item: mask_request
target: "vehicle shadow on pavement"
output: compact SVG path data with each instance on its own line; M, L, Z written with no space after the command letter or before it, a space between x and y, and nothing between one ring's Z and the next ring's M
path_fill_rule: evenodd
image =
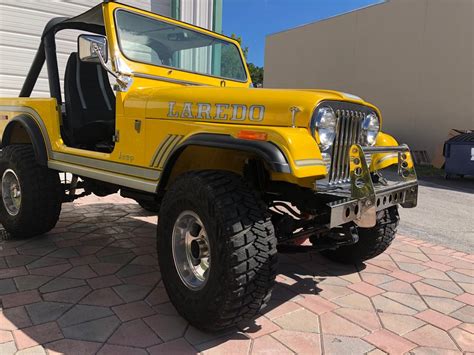
M317 313L324 307L330 307L330 302L315 296L348 291L337 283L346 283L340 277L347 278L347 284L357 275L358 267L335 264L325 259L316 252L306 252L279 254L279 268L273 295L268 306L256 320L242 323L237 327L218 333L204 333L189 325L176 311L170 302L162 283L156 252L156 217L127 200L116 198L117 203L65 204L58 226L48 234L28 240L0 240L0 331L5 339L0 350L2 354L35 347L66 353L128 353L145 349L151 353L176 352L194 353L219 346L230 347L248 346L249 338L255 338L277 326L270 321L287 312L288 307L298 309L302 306Z
M358 272L365 269L365 265L346 265L335 263L327 259L311 248L307 241L307 245L279 251L279 265L275 284L271 299L267 307L262 310L261 315L271 320L278 318L288 312L295 311L303 307L319 314L328 307L331 308L331 302L325 300L326 298L330 299L334 297L347 295L347 291L343 286L359 279ZM265 326L258 318L247 323L243 323L241 327L250 337L253 333L259 335ZM294 323L300 321L304 323L309 319L298 319L299 315L295 314ZM302 332L305 326L301 324Z
M77 351L81 348L82 353L115 352L125 347L148 349L161 348L170 343L174 346L188 347L189 351L201 351L230 340L246 339L262 331L261 318L250 322L242 323L239 327L215 334L203 333L189 325L179 316L169 300L162 283L155 250L156 226L156 217L134 204L123 203L119 204L66 204L57 227L48 234L28 240L4 240L0 242L0 298L2 302L1 328L12 336L11 347L20 350L40 345L47 349L60 352ZM354 266L332 265L314 252L279 254L280 263L274 293L269 305L261 314L270 316L288 301L302 299L301 295L318 295L322 290L317 284L335 276L348 275L358 271Z

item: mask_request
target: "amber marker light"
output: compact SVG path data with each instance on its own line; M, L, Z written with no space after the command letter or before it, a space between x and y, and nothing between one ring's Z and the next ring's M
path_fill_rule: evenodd
M249 140L266 141L268 137L268 134L263 132L249 131L244 130L242 131L241 131L237 134L237 138L242 139Z

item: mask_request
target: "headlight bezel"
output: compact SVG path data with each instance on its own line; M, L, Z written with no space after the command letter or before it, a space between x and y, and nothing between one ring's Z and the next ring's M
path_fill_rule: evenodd
M337 134L337 130L338 120L333 108L327 105L323 105L316 108L313 113L311 121L311 133L313 137L317 142L322 152L326 152L330 150L334 143ZM322 134L321 130L328 130Z
M322 100L313 109L310 121L308 127L309 132L315 141L321 153L331 156L335 148L338 144L339 131L344 123L343 119L347 118L347 116L353 116L358 118L358 133L356 141L352 144L359 144L362 146L375 146L377 139L382 131L382 118L378 109L370 105L346 101L332 100ZM331 137L331 144L327 145L321 143L321 138L318 129L318 113L320 114L322 109L330 110L335 116L335 124L332 129L335 130L335 138ZM377 126L371 125L367 131L367 117L372 117L376 117ZM371 132L374 134L369 135L369 143L367 140L367 134ZM364 129L364 119L366 124Z
M377 138L381 130L381 125L379 116L374 112L369 112L364 118L361 124L361 137L363 145L371 146L375 146Z

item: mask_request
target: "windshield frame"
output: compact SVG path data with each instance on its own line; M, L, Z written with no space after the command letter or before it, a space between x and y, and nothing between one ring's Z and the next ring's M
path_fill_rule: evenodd
M189 24L189 27L183 23L183 25L174 23L174 21L179 22L179 20L169 21L166 17L157 14L158 19L152 16L120 7L113 10L115 33L117 40L117 45L122 55L129 61L141 64L187 73L213 78L240 83L249 83L249 78L248 69L246 63L243 58L243 53L241 47L235 43L233 39L229 38L220 34L214 35L214 32L206 29L202 29L196 26ZM119 30L117 15L121 11L144 17L152 19L156 21L161 21L180 28L197 32L227 43L234 46L239 54L240 60L245 76L245 80L239 80L234 78L230 78L222 76L217 76L200 72L183 69L176 67L136 60L126 55L122 47Z

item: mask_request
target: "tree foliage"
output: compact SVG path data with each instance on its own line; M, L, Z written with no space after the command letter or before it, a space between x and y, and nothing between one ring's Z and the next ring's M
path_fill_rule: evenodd
M232 78L243 81L246 80L246 74L241 63L240 56L236 55L235 46L231 45L223 45L221 48L222 53L221 54L221 72L218 74L228 78Z
M251 75L252 81L256 88L257 87L261 87L263 86L264 74L264 68L262 67L257 66L252 63L248 63L248 67Z
M255 65L252 63L247 62L247 64L251 77L253 83L255 87L262 87L263 85L264 73L264 68L259 66ZM242 39L241 37L234 34L232 34L231 37L232 38L239 42L240 46L241 44L242 49L245 59L247 59L249 50L249 48L247 47L242 46Z

